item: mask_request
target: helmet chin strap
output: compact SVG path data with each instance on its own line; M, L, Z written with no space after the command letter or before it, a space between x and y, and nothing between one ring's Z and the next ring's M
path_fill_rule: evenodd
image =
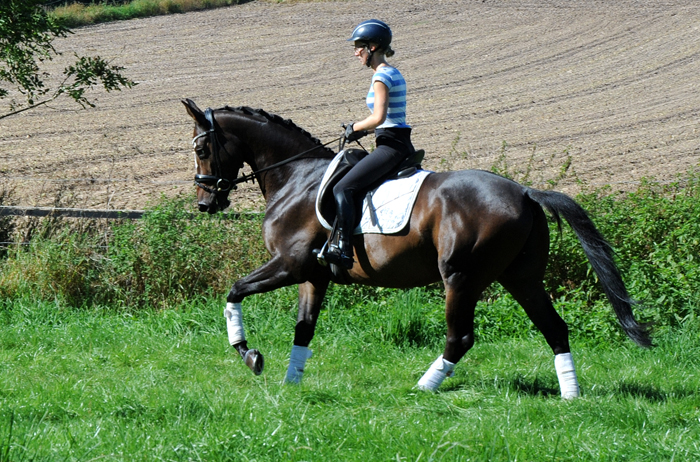
M368 68L371 68L371 64L372 58L374 53L369 46L365 49L367 49L368 55L367 60L365 64Z

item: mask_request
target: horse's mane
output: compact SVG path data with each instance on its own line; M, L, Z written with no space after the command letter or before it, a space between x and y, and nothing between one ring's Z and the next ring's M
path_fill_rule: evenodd
M226 106L221 109L233 112L248 115L256 115L261 116L273 123L297 131L307 137L318 146L322 146L323 148L331 157L335 155L333 150L324 146L322 142L307 131L297 125L289 119L285 119L277 115L268 113L268 112L262 109L256 109L245 106L234 107Z

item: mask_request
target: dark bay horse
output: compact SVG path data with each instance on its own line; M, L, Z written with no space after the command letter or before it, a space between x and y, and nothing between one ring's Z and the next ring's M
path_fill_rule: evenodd
M567 325L555 310L543 284L549 249L549 230L544 208L560 223L562 216L575 232L626 334L644 348L651 345L648 327L635 321L631 300L615 264L611 248L576 201L559 192L535 190L486 171L471 170L429 174L420 189L408 226L400 233L389 235L372 234L356 235L353 241L355 266L340 278L318 263L312 250L321 248L330 234L319 222L314 207L319 184L335 153L289 120L247 107L200 110L190 99L182 101L195 123L193 144L196 155L199 210L213 213L228 206L227 195L237 182L255 178L267 203L262 236L272 259L248 275L234 283L227 297L226 316L229 340L256 374L262 373L263 357L257 350L248 349L243 329L241 303L247 296L297 284L299 288L298 317L286 381L300 382L324 296L331 281L395 288L410 288L442 281L445 287L447 332L445 349L420 380L419 389L435 390L474 343L474 309L483 291L496 280L519 302L552 349L563 397L578 397L579 390L569 345ZM255 173L237 179L245 162Z

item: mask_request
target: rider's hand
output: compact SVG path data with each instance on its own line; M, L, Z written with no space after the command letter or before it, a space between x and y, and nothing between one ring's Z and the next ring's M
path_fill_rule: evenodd
M367 130L354 131L353 126L353 122L346 125L346 130L344 136L346 142L351 142L356 141L361 138L368 134Z

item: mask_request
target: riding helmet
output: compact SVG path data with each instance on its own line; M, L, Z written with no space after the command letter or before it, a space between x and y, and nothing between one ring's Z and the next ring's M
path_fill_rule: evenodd
M379 20L372 19L361 22L354 30L351 37L348 41L372 42L377 44L379 49L386 49L392 41L392 34L391 30L387 24Z

